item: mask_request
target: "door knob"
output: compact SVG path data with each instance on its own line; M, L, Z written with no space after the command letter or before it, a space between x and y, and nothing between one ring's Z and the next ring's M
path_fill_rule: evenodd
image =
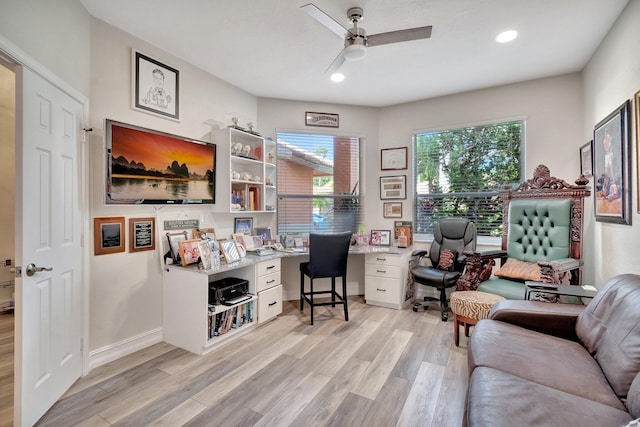
M31 277L32 276L37 272L46 271L51 271L54 269L52 268L38 267L33 263L29 263L26 268L26 272L27 276Z

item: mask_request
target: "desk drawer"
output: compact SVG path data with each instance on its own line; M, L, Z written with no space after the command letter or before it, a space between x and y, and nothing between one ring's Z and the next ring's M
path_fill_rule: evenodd
M259 292L281 284L281 271L276 271L269 274L258 276L257 281L256 287L256 291Z
M261 276L275 272L281 270L281 262L280 258L267 261L257 264L257 276Z
M282 285L278 285L258 294L258 323L261 323L274 317L282 312Z
M393 266L400 266L401 257L396 254L382 253L375 253L371 254L365 254L365 264L373 264Z
M388 279L369 276L365 276L365 302L374 301L391 304L398 304L400 297L400 288L398 279Z
M365 275L370 276L376 276L384 278L393 278L397 279L400 278L400 267L396 266L387 265L371 264L365 264Z

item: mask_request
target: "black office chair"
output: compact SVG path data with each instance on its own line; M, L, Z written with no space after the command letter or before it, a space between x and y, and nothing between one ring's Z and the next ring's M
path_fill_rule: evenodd
M455 286L465 267L465 260L464 251L475 251L476 245L476 228L474 223L464 218L445 218L434 225L434 238L429 251L417 250L412 253L415 265L411 270L413 281L423 285L437 288L440 292L440 298L424 297L424 302L416 302L413 307L413 311L417 312L420 308L427 309L429 304L434 301L440 301L442 321L447 321L449 308L445 289ZM430 266L422 265L423 259L427 257L430 261Z
M348 321L348 314L346 284L347 262L352 233L346 232L335 234L309 234L309 262L300 263L300 310L303 311L304 300L311 306L310 324L313 325L314 313L314 307L319 306L343 304L345 321ZM313 291L313 281L318 278L331 278L331 290L319 291ZM315 302L313 297L322 294L331 294L331 301L323 302ZM335 287L335 277L342 277L342 295L337 293ZM310 291L306 292L304 288L305 275L310 278Z

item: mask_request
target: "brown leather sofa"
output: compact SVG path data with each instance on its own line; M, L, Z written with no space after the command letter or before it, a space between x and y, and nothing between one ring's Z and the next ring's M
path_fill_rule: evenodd
M477 426L621 426L632 420L640 417L640 295L640 275L621 275L610 279L587 306L508 300L497 303L493 308L489 319L478 322L469 341L468 362L470 378L463 425L472 427Z

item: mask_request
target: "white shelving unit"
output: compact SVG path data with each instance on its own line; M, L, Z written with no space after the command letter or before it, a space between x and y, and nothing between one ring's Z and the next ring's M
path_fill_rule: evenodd
M218 147L218 159L228 157L228 170L218 161L218 168L221 176L228 172L229 182L229 188L225 195L221 191L221 204L226 199L229 207L228 211L233 213L244 212L275 212L277 199L276 194L276 182L277 178L276 165L276 144L272 141L251 133L231 127L223 129L213 129L214 141Z

